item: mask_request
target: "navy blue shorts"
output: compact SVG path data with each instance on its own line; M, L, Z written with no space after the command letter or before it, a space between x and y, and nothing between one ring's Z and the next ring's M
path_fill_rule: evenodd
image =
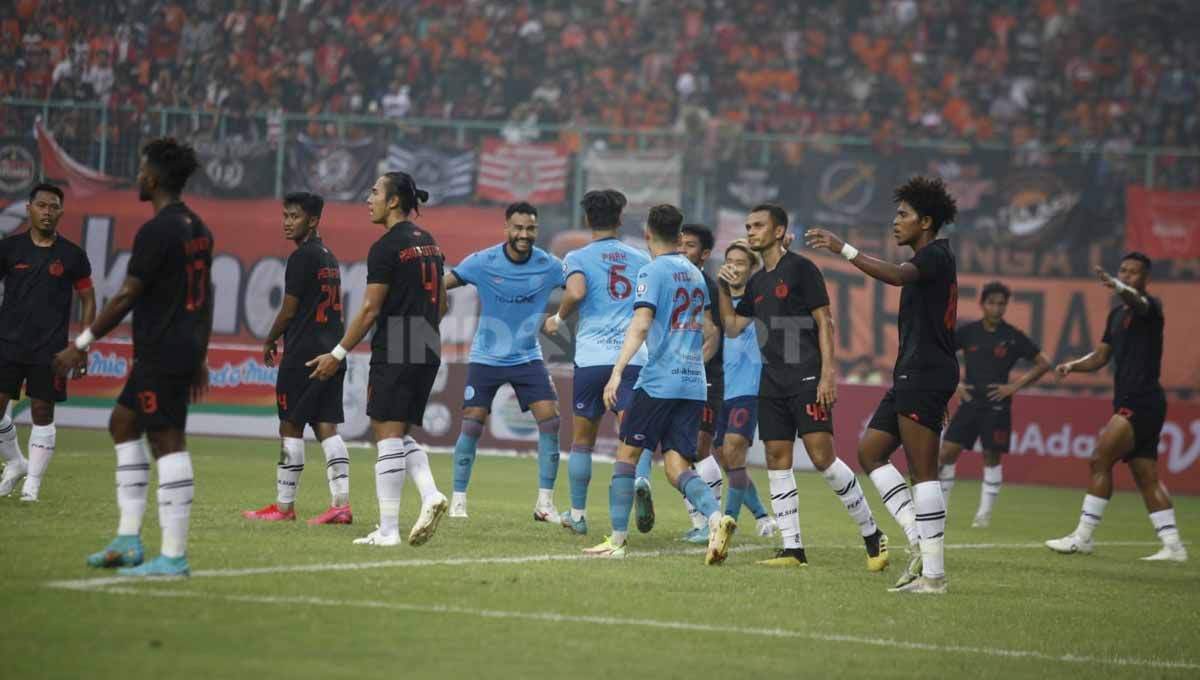
M742 396L724 401L718 421L714 444L718 447L722 446L726 433L738 434L748 441L752 443L757 425L758 396Z
M540 401L557 401L557 394L542 360L511 366L494 366L471 362L468 367L463 407L483 407L490 412L493 399L499 387L506 383L511 384L515 391L521 411L528 411L531 404Z
M624 443L650 450L675 451L688 460L695 460L700 420L706 402L698 400L672 399L659 399L652 397L642 389L636 389L622 420L619 438Z
M576 366L574 371L573 388L573 411L575 415L594 421L599 419L604 413L603 391L612 372L612 366L596 366L584 367ZM617 400L613 413L625 412L632 400L633 388L640 374L641 366L629 365L623 371L617 394Z

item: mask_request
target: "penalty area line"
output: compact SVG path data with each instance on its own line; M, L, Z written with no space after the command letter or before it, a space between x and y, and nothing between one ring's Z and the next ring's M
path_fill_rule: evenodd
M681 621L529 611L514 611L470 608L446 604L417 604L386 602L375 600L350 600L303 596L276 596L230 595L183 590L149 589L113 586L93 589L93 592L121 595L134 595L165 598L189 598L249 604L354 608L459 616L481 619L506 620L648 628L765 638L807 640L813 642L849 644L944 654L949 653L1011 659L1024 659L1071 664L1099 664L1122 667L1164 670L1200 670L1200 663L1173 660L1057 654L1027 650L961 645L948 645L855 635L741 626L725 626Z

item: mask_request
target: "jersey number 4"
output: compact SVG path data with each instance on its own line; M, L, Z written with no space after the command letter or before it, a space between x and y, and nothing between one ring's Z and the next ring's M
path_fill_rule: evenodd
M699 288L694 288L689 292L686 288L678 287L674 295L675 306L670 317L670 329L675 330L697 330L701 328L700 317L703 311L704 297L704 291Z
M340 313L343 309L342 298L340 291L340 284L321 284L321 291L326 297L318 303L315 312L315 319L317 323L326 323L328 320L328 310L331 309Z

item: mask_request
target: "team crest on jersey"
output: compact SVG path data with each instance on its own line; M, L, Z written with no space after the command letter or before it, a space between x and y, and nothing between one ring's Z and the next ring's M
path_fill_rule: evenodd
M1122 323L1122 327L1126 329L1130 327L1132 319L1132 314L1126 313L1123 319Z
M64 267L61 260L56 259L49 265L48 270L49 274L53 276L57 277L61 276L64 272Z
M1006 356L1007 352L1007 347L1004 343L997 345L994 349L994 355L998 358L1002 358Z
M645 294L647 290L647 287L645 283L639 283L636 290L637 295L641 296Z
M503 278L503 277L498 275L493 277L492 281L497 284L498 284L502 283L504 279Z
M787 297L789 290L787 284L783 282L779 282L776 286L774 290L774 295L779 299L783 299Z

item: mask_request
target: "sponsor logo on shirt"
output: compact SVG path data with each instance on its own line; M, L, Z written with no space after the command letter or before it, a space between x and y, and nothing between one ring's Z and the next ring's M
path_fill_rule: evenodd
M14 266L14 270L20 271L21 270L29 269L30 265L27 263L18 263Z

